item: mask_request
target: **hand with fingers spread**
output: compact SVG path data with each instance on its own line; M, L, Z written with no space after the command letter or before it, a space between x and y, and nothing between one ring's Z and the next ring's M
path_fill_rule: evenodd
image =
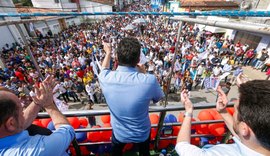
M181 92L181 101L185 108L186 112L191 113L193 112L193 105L189 98L187 93L189 92L185 89Z
M228 103L228 100L226 95L221 88L221 86L218 86L217 91L218 95L218 99L216 105L216 107L217 111L221 113L222 112L226 112L226 107Z
M33 101L38 105L42 107L46 107L52 105L53 103L53 88L55 85L55 81L53 77L54 76L48 76L40 85L40 87L35 87L35 96L32 97Z

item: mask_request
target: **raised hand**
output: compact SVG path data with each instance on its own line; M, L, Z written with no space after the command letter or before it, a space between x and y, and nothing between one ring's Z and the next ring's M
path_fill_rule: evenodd
M222 112L226 111L226 107L228 103L228 100L226 95L221 88L221 86L218 86L217 91L218 95L218 99L216 104L216 108L218 112Z
M185 108L186 112L191 113L193 112L193 105L189 98L187 93L189 92L185 89L181 92L181 101Z
M103 48L106 53L106 54L110 54L111 52L111 47L110 43L103 42L103 44L104 48Z
M48 76L45 80L41 82L40 87L35 87L35 96L32 97L33 101L38 105L42 107L46 107L53 104L53 89L55 85L55 81L53 77L54 76Z
M242 73L238 75L236 79L236 83L239 88L240 86L240 85L247 82L248 81L249 81L248 77L246 76Z

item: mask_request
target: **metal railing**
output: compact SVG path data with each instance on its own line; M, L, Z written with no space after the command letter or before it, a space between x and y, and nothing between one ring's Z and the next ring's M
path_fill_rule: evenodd
M107 110L88 110L72 111L68 111L62 113L67 117L85 117L94 116L109 115L111 111ZM160 106L150 106L149 109L149 113L153 113L158 112L160 117L162 115L166 115L167 112L172 111L184 111L185 109L179 102L179 105L167 105L166 107ZM182 124L181 122L173 123L163 123L165 122L161 120L158 122L164 124L153 124L152 123L151 128L157 128L157 131L161 131L162 128L166 126L181 126ZM212 103L202 103L198 104L194 104L194 110L208 109L217 107L216 106L216 104ZM113 129L111 127L105 128L93 128L75 129L75 132L84 132L103 131L109 131ZM160 134L157 134L156 138L152 141L155 141L155 149L157 149L159 141L160 140L174 140L177 138L176 136L160 137ZM221 123L225 122L222 120L209 120L205 121L194 121L193 120L192 125L206 124ZM78 143L79 146L96 145L110 144L112 142L108 141L103 141L99 142L96 142ZM191 136L192 138L199 137L213 137L213 135L209 134L192 134ZM45 112L38 114L38 118L47 118L50 116ZM229 102L228 107L232 107L234 103L230 103Z

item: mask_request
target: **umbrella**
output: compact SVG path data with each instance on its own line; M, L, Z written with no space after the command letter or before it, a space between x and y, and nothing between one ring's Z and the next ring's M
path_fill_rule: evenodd
M137 24L146 23L146 20L142 18L137 18L139 19L136 19L132 22L135 23L139 23Z
M136 28L134 25L130 24L128 25L124 28L121 29L123 30L132 30Z

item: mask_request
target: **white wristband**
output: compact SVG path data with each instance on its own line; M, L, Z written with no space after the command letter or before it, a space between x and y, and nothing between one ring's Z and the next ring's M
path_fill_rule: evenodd
M184 115L184 117L191 117L192 119L193 115L194 114L187 112L185 112Z

